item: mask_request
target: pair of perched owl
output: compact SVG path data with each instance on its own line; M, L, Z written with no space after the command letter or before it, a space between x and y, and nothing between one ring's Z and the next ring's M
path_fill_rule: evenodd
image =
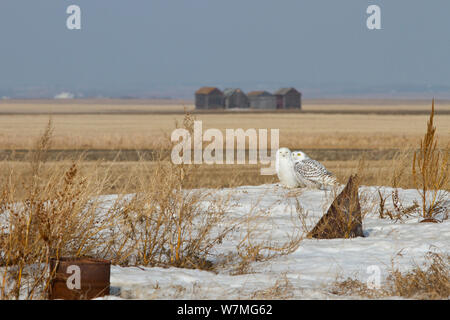
M295 151L291 152L288 148L281 148L277 151L276 158L276 171L279 179L282 185L289 188L303 187L316 188L325 188L329 186L337 185L338 183L335 176L330 172L319 162L310 158L303 151Z

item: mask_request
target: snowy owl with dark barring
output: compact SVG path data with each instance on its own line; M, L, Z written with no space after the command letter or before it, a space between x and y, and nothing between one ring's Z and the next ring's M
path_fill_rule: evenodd
M280 148L276 154L276 167L275 165L276 172L281 184L285 187L290 188L295 188L300 186L304 186L296 177L294 170L294 164L292 159L291 152L288 148Z
M304 184L308 187L315 187L322 188L324 187L338 185L336 177L322 165L319 161L312 159L302 151L292 151L292 159L294 166L294 172L298 182Z

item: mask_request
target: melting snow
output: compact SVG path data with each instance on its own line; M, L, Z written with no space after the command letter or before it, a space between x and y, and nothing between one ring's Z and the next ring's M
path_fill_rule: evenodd
M361 187L360 192L362 209L366 214L363 220L365 238L323 240L311 239L304 239L294 253L263 262L255 262L250 265L251 274L233 275L231 271L225 268L217 273L198 270L175 268L120 267L113 266L111 272L111 285L115 296L104 297L108 299L116 298L131 299L246 299L254 297L258 292L269 289L280 281L289 281L289 294L286 298L304 299L327 298L343 298L330 293L329 286L340 276L344 278L351 277L364 282L369 278L368 267L374 265L380 268L382 281L391 269L393 258L397 269L406 270L424 262L424 255L429 251L449 254L450 242L450 220L439 223L420 223L417 215L400 222L395 222L389 219L380 219L378 215L378 187ZM286 241L288 232L292 232L294 226L291 213L296 198L308 214L307 225L310 229L321 217L332 202L330 191L310 190L299 192L284 189L276 185L260 185L217 190L218 195L232 194L236 204L229 216L240 217L248 216L255 205L257 209L267 209L270 213L257 236L261 240ZM236 246L241 236L239 231L232 234L214 253L216 258L237 250ZM412 205L414 200L420 200L417 191L398 189L400 199L405 207ZM394 189L383 187L379 190L388 196ZM387 198L386 205L388 209L394 205ZM104 200L115 198L112 196Z

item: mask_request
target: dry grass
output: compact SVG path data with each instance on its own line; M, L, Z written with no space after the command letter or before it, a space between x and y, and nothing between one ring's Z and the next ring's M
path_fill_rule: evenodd
M245 185L255 185L278 183L277 175L269 176L260 175L260 165L245 165L200 165L198 169L192 173L192 178L186 184L186 188L228 188ZM108 172L109 183L104 185L103 194L114 194L123 189L127 193L134 193L138 188L138 180L129 181L127 174L137 166L139 162L87 161L80 161L79 170L83 174L93 170ZM395 168L395 160L365 160L365 168L360 177L362 185L383 186L396 186L400 188L414 188L411 172L411 163L406 163L405 171L395 184L392 182ZM356 171L359 161L352 160L350 161L321 161L327 168L336 175L340 183L345 183L350 175ZM16 176L24 179L31 174L29 163L21 161L4 161L0 163L2 167L14 170ZM50 168L57 168L70 163L69 159L64 161L49 161L41 165L45 168L41 174L51 173ZM150 171L156 170L157 162L140 161L139 165L145 166ZM8 171L1 170L0 177L6 180ZM23 194L25 190L19 189L16 195Z
M278 279L277 279L274 285L265 289L258 290L252 293L249 298L255 300L285 300L294 298L294 287L288 278L286 274L284 274Z
M133 176L137 181L137 192L118 209L118 214L123 223L120 227L119 234L127 234L120 241L118 248L130 247L133 253L132 264L151 266L171 266L204 269L212 269L213 265L208 259L213 248L222 242L227 235L236 228L237 223L227 218L227 213L231 205L228 198L216 197L211 191L195 190L185 190L185 184L191 177L191 170L196 170L195 166L176 166L168 160L160 160L153 172L149 170L144 166L140 166ZM119 262L128 264L130 260Z
M400 221L404 218L416 214L420 211L420 216L428 221L438 222L448 217L448 206L447 202L450 179L448 168L449 149L449 145L443 148L438 148L438 144L434 122L434 100L433 100L426 131L418 150L399 153L394 159L392 174L392 178L389 185L395 188L391 195L394 208L390 211L385 209L385 203L387 196L384 196L379 190L379 214L380 218L388 217L393 220ZM408 180L408 185L417 190L421 199L421 203L415 202L410 206L405 208L399 198L397 188L404 186L405 176ZM411 168L411 173L408 175L409 163L412 163ZM413 155L412 160L410 155L412 152Z
M249 212L239 224L245 227L245 231L243 234L236 247L237 250L238 262L232 274L242 274L249 273L249 267L252 262L258 262L267 261L280 256L287 255L297 250L301 242L305 237L305 233L301 228L303 216L302 213L289 207L286 208L286 211L291 210L291 218L293 229L291 232L286 232L286 240L282 242L276 242L271 239L270 233L275 231L276 227L271 220L270 212L270 208L258 209L259 202L253 204Z
M386 292L370 288L364 283L357 279L349 278L342 280L336 280L333 284L330 289L330 293L335 295L348 296L354 296L368 298L372 299L379 298L383 298L387 296Z
M433 101L429 120L427 123L427 131L420 143L420 147L419 151L415 152L413 161L412 172L414 183L420 195L422 203L422 214L423 218L433 219L439 213L447 209L444 207L448 196L448 192L441 189L449 189L450 185L450 178L448 164L450 148L449 150L450 143L444 150L437 149L437 137L435 136L436 128L434 125L434 99Z
M450 256L430 252L426 254L426 261L423 266L416 265L413 269L407 272L401 272L393 265L386 280L380 288L370 288L367 284L356 279L348 278L344 280L337 280L332 286L330 292L337 295L354 296L369 298L403 297L409 299L433 300L440 299L449 299L450 295Z
M98 249L98 242L107 242L102 236L102 232L113 225L114 214L109 211L101 221L97 215L99 207L98 197L106 182L105 172L99 173L96 169L82 176L78 170L79 162L65 163L57 167L44 167L45 159L45 151L50 147L52 127L50 121L45 131L37 143L37 148L31 154L29 165L30 173L23 179L17 176L13 168L1 168L7 172L6 179L2 179L2 186L0 200L0 265L1 269L0 292L0 299L16 299L20 297L28 299L45 296L54 270L49 270L50 259L67 255L75 257L94 254L100 256L106 254ZM22 196L20 200L16 197L17 190L21 190Z
M231 196L218 197L210 190L189 190L187 186L192 186L199 166L175 165L164 154L148 168L148 162L138 161L123 174L111 176L111 164L100 171L101 162L84 166L83 157L75 161L46 162L47 152L51 147L53 127L50 120L45 131L37 141L26 162L22 162L23 172L16 172L17 167L8 162L1 162L3 188L0 194L0 299L28 299L45 298L55 271L50 269L50 259L66 256L76 257L85 256L110 259L113 264L157 266L171 266L212 270L216 267L209 259L214 248L221 243L227 235L248 220L232 219L226 216L233 204L229 201ZM295 231L283 245L277 246L266 240L253 241L250 234L245 238L248 243L260 243L250 248L260 248L258 256L268 260L280 254L286 254L298 247L299 239ZM101 195L114 186L117 198L110 200L107 210ZM190 130L191 121L188 116L183 123ZM125 194L131 185L135 193L131 195ZM241 253L244 246L240 244L235 251ZM254 223L252 230L258 230L258 224Z
M390 286L390 291L392 295L416 299L449 299L450 295L450 256L429 252L426 256L427 262L423 267L417 266L412 270L406 273L402 273L398 269L394 269L391 273L388 279Z
M385 203L388 196L383 196L380 190L378 190L379 202L378 210L380 219L383 219L387 217L395 222L400 221L408 217L416 214L419 207L418 203L416 201L411 205L405 208L399 197L398 193L398 189L394 189L391 193L390 196L392 200L393 206L393 210L387 210L385 207Z

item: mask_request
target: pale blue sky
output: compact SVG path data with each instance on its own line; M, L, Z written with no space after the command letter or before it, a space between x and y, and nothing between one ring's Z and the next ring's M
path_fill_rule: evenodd
M0 94L30 88L38 92L47 88L62 89L74 92L92 92L116 95L131 95L161 90L170 94L203 84L255 88L292 84L300 88L327 91L383 87L420 88L424 86L443 86L444 92L450 85L450 0L380 0L376 1L354 0L96 0L0 0ZM82 11L82 31L71 31L66 28L66 8L71 4L78 4ZM381 6L382 30L369 31L366 27L366 8L370 3Z

